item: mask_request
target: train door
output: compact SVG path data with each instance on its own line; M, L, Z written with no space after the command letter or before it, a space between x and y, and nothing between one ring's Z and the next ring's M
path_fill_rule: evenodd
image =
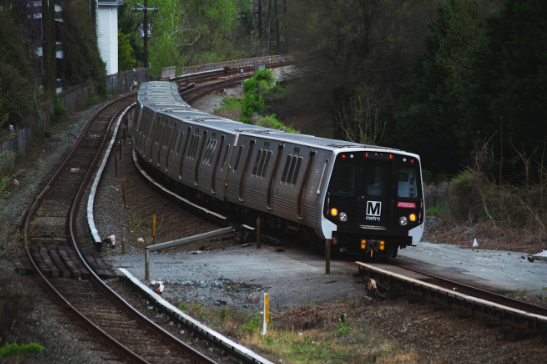
M391 185L389 179L391 172L392 164L388 162L372 161L365 159L359 169L357 179L357 188L359 212L359 223L362 227L372 229L383 229L387 227L389 219L389 186Z

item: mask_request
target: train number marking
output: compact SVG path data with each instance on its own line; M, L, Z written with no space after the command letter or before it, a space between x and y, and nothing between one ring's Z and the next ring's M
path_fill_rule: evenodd
M368 201L367 204L366 216L366 220L373 221L380 221L381 212L381 208L382 202L378 201Z

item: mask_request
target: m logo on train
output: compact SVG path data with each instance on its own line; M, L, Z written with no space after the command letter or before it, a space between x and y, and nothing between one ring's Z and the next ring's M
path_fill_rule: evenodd
M380 221L381 211L381 207L382 203L379 201L368 201L367 204L366 216L366 220L379 221Z

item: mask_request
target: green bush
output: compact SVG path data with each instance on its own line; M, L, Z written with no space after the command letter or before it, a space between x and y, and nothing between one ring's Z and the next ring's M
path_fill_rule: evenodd
M250 123L250 118L254 115L263 115L268 108L265 100L270 96L277 93L282 92L282 88L279 86L274 84L274 77L269 69L258 70L253 78L246 80L243 85L243 90L245 95L242 107L242 114L241 121L245 123Z
M53 114L52 120L55 121L59 121L64 119L67 115L67 111L66 107L61 104L60 103L58 95L55 95L54 113Z
M12 344L6 344L4 347L0 348L0 357L5 358L14 356L22 354L37 354L44 350L44 347L35 343L26 344L24 345L19 345L14 343Z
M285 131L289 133L297 133L297 132L292 126L292 125L287 127L281 122L276 119L276 115L275 114L271 114L271 115L266 116L261 119L257 122L257 125L260 126L264 127L278 130Z
M249 323L244 324L243 329L244 332L251 334L258 330L259 326L260 326L261 318L258 316L253 316L250 321Z

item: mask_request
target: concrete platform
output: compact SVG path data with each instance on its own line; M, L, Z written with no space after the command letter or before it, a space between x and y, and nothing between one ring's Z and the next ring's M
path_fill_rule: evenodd
M500 292L513 292L519 290L525 290L529 293L547 293L547 264L543 261L530 262L526 253L465 248L454 245L433 244L421 241L417 246L401 250L396 260L410 267L425 268L433 274L441 274L451 276L456 280L467 279L470 284L474 284Z
M202 303L206 305L226 305L243 309L261 309L260 303L265 292L269 293L271 310L282 310L305 304L320 304L350 298L359 298L365 296L365 285L361 277L357 276L356 256L331 260L331 275L325 275L325 261L322 254L305 249L293 248L278 252L276 247L267 245L258 250L254 244L243 247L238 246L225 250L206 252L200 254L182 253L150 254L150 280L164 280L166 289L163 296L167 299ZM541 261L529 262L525 253L471 249L464 249L458 246L426 243L421 243L417 246L401 250L395 261L400 264L440 275L502 293L525 291L529 294L547 294L547 263ZM114 268L125 268L139 279L144 280L144 254L132 255L114 255L107 258Z
M535 260L540 260L547 261L547 250L544 250L543 252L535 254L531 257Z

